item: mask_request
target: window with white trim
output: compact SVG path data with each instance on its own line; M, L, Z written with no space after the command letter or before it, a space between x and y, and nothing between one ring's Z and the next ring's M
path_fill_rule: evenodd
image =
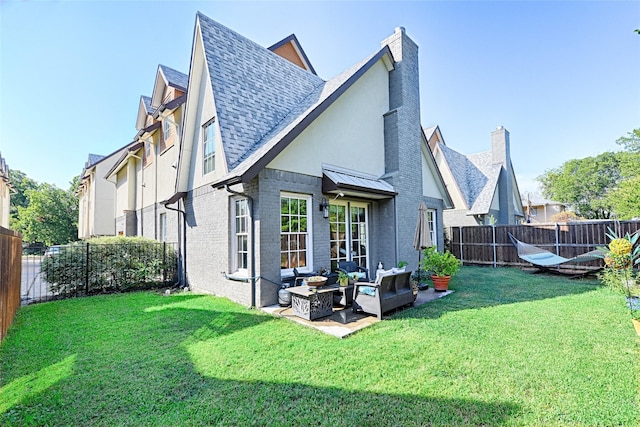
M171 134L171 126L172 128L171 122L170 122L168 117L163 120L163 138L165 142L170 138Z
M145 166L151 163L152 157L151 159L152 148L151 139L144 141L144 151L143 162L143 166Z
M368 208L366 204L354 202L336 201L330 205L329 227L330 225L330 259L332 272L336 270L340 261L354 261L359 266L368 268L369 264L368 259Z
M427 212L428 225L429 225L430 238L433 246L437 249L438 249L437 245L438 241L437 237L436 218L436 210L432 209L428 209Z
M216 143L215 138L216 131L215 130L215 119L213 119L203 126L203 174L207 174L215 170L215 147Z
M232 271L246 274L248 270L249 246L249 221L248 198L234 198L231 203L232 233L232 244L231 251L232 255L231 266Z
M280 236L281 246L281 272L283 276L288 275L293 273L293 268L297 268L300 272L309 272L312 270L311 255L311 213L310 208L312 200L310 196L285 193L281 193L281 212L280 216L281 230Z

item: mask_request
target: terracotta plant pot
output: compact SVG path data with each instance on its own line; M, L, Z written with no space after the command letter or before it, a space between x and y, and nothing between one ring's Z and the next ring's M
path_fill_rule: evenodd
M437 292L443 292L448 290L448 286L451 276L438 276L432 275L431 278L433 282L434 286L434 290Z

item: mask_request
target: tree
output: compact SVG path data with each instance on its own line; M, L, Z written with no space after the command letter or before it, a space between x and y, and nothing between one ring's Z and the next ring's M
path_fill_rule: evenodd
M537 178L542 187L544 196L551 199L556 200L570 206L577 215L589 219L605 219L609 218L613 210L610 200L607 196L610 191L616 188L621 179L619 153L607 152L594 157L589 157L582 159L569 160L558 168L546 171L543 175Z
M78 200L71 189L67 191L59 189L54 185L45 183L39 185L34 189L24 191L28 202L27 206L18 206L17 211L18 218L15 224L15 229L23 234L25 242L41 242L48 245L68 243L77 239Z
M618 218L619 219L626 220L636 218L640 218L640 175L639 175L632 178L623 180L620 184L618 188L611 192L610 197L611 203Z
M15 193L12 192L10 199L10 228L15 229L15 224L18 219L18 207L26 208L28 205L28 200L26 194L27 190L33 190L37 188L38 184L37 182L27 177L26 174L18 170L10 169L9 173L11 185L15 191Z
M623 136L617 139L616 142L619 145L623 146L628 151L640 153L640 128L632 130L632 132L628 132L627 136Z

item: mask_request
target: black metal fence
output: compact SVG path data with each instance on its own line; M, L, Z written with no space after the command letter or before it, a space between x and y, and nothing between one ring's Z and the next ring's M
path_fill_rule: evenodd
M87 242L64 246L55 246L47 249L44 255L23 255L22 294L22 304L47 300L139 289L145 289L167 285L177 282L178 261L175 243L157 243L153 242L133 243L98 244Z

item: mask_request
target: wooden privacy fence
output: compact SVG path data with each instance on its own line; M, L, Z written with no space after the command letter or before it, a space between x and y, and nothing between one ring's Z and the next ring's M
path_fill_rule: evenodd
M0 343L5 336L10 326L20 305L21 277L22 253L22 236L17 232L0 227Z
M578 222L567 223L479 226L451 227L449 231L450 239L449 250L466 265L517 266L531 266L518 257L516 249L509 240L508 233L512 234L516 239L552 252L566 258L571 258L593 250L598 246L606 246L610 240L606 237L609 227L621 236L628 232L632 234L640 229L640 221L582 221ZM602 266L602 260L571 264L571 269L592 269Z

